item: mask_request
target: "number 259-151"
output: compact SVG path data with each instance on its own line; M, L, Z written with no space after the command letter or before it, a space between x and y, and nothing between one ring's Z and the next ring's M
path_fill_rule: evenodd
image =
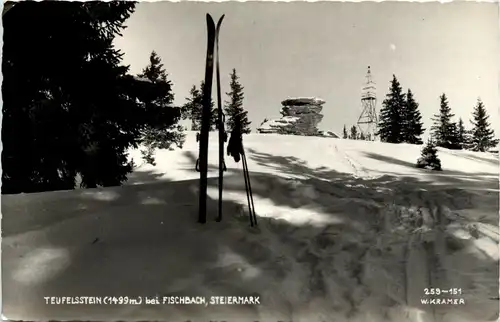
M425 288L424 291L425 295L439 295L441 294L441 290L438 288Z

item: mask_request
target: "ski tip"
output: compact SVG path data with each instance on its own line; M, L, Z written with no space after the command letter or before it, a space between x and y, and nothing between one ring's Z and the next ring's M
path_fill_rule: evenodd
M206 17L207 23L211 24L215 24L214 23L212 16L208 13L207 12Z
M218 23L217 24L218 29L220 27L225 16L225 14L223 14L219 19Z

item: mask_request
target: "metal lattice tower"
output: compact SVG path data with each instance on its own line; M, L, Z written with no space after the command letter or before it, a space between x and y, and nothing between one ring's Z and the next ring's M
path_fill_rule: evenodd
M377 101L376 96L376 87L374 81L373 83L370 67L369 65L366 77L366 82L362 89L361 99L362 111L358 119L357 124L360 131L368 140L375 140L375 134L377 130L378 120L376 108Z

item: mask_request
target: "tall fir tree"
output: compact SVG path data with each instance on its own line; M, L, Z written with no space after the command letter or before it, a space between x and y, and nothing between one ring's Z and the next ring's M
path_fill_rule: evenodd
M137 76L150 81L151 85L155 87L155 91L151 91L148 104L154 104L156 109L165 109L176 110L176 117L169 122L164 124L147 125L143 131L143 137L142 142L144 147L141 151L145 160L154 165L154 161L153 154L156 149L171 149L173 144L182 149L186 136L183 127L178 123L181 118L181 112L179 108L173 106L174 95L172 91L172 82L167 79L167 75L160 58L154 50L150 55L150 64Z
M403 122L402 135L404 142L412 144L423 144L421 137L425 130L423 127L422 117L419 109L419 105L416 101L412 92L409 88L406 95L406 102L405 106L403 110Z
M235 69L234 67L230 76L230 87L231 91L225 94L230 98L225 102L224 111L226 116L226 120L228 131L233 131L235 124L235 117L238 115L241 124L242 134L248 134L251 132L250 125L251 123L248 119L248 111L245 111L243 105L244 94L243 91L244 87L240 83Z
M433 120L433 126L431 127L432 135L436 145L440 147L451 149L456 148L457 143L456 130L456 124L452 122L452 118L454 117L449 106L448 100L444 92L440 97L440 105L439 114L435 114Z
M137 146L141 139L141 130L147 125L159 123L166 124L175 118L175 111L159 111L154 108L144 109L150 86L128 75L128 67L121 64L123 54L113 46L115 37L125 28L124 23L134 11L134 2L29 2L17 2L3 17L4 31L3 64L3 114L2 193L34 192L75 188L77 175L81 178L81 187L113 186L121 184L132 170L133 165L127 158L128 148ZM33 48L37 48L37 54L33 55Z
M347 129L345 124L344 123L343 132L343 139L347 139L348 138L348 134Z
M385 100L383 101L381 110L380 111L378 130L377 134L382 142L395 143L401 143L402 141L403 112L406 104L405 95L402 91L402 87L394 74L391 82L391 86Z
M471 145L471 149L474 151L478 151L483 152L487 151L491 148L497 146L499 140L495 138L494 131L491 127L491 124L488 122L489 116L483 103L479 98L473 111L473 119L471 122L473 126L472 130Z

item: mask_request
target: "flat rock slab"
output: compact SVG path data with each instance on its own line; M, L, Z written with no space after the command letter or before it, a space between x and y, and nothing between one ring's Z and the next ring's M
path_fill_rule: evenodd
M282 106L299 105L304 105L308 104L317 105L321 105L325 103L325 101L319 98L313 97L297 97L295 98L289 98L281 102Z

